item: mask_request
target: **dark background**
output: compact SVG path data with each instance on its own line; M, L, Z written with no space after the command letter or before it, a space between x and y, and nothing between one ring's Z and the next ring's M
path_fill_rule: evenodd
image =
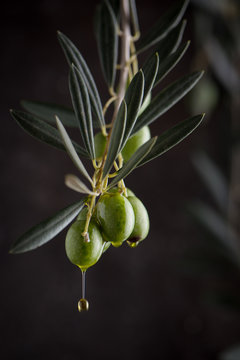
M100 67L92 25L93 14L97 1L37 1L36 2L12 1L5 2L1 14L1 144L0 148L1 172L0 282L1 286L0 313L1 339L0 354L2 359L16 360L23 359L131 359L158 358L164 360L216 360L221 352L239 341L240 327L239 312L229 311L205 301L204 296L216 282L225 282L224 278L216 279L211 273L203 277L193 275L184 260L186 251L197 249L202 240L199 231L185 210L187 203L196 198L210 199L191 163L191 155L198 148L207 149L220 165L225 166L222 154L218 115L221 111L221 107L195 132L184 142L157 160L138 169L125 182L143 201L149 212L151 223L150 234L141 246L133 250L124 245L120 249L111 248L94 267L87 272L87 297L90 303L90 311L80 315L77 310L77 302L80 297L81 282L80 271L70 263L65 254L64 245L65 230L51 242L35 251L19 255L8 255L8 249L15 239L33 225L78 199L78 195L64 186L64 174L76 171L66 154L37 141L20 129L9 114L9 108L20 109L19 100L24 99L54 102L70 105L70 98L68 90L68 67L56 37L56 31L60 30L72 39L84 56L95 78L104 103L108 98ZM192 4L186 12L188 23L184 40L192 39L192 46L164 84L196 68L192 60L196 52L193 29ZM166 2L149 0L137 1L140 24L143 34L173 1ZM185 101L181 101L150 128L154 135L191 115Z

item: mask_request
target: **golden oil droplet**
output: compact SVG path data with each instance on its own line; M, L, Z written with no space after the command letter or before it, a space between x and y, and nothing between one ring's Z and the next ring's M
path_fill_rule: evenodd
M136 248L138 246L138 242L133 242L127 241L127 242L129 246L129 247L134 248Z
M88 311L89 309L89 305L88 301L84 298L83 298L79 300L78 303L78 310L79 312Z

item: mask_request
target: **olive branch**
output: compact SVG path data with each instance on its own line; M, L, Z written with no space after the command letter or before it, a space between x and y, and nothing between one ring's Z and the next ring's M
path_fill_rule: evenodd
M55 104L24 100L21 104L25 111L11 110L11 115L25 131L39 140L61 150L66 151L79 172L89 182L90 188L76 175L71 174L65 175L65 183L69 188L86 195L83 199L61 210L50 218L33 227L18 239L11 247L10 253L20 253L34 249L50 241L72 221L87 203L88 211L83 235L88 242L88 226L96 204L97 198L117 185L126 194L124 179L135 169L163 154L179 143L194 131L202 121L204 114L197 115L180 122L160 135L149 139L140 146L126 162L121 154L128 141L142 129L158 119L186 95L197 83L203 75L203 71L197 71L183 76L160 91L151 99L152 91L178 63L182 58L191 42L181 43L186 23L183 19L189 0L180 0L162 16L160 20L142 37L140 31L135 0L120 0L120 6L116 6L117 2L105 0L97 7L95 18L95 30L101 65L109 93L109 98L103 106L94 79L88 66L80 52L70 39L62 33L58 31L58 39L69 65L69 87L73 109ZM96 153L95 128L106 140L103 154L97 158ZM83 146L70 139L66 127L79 128ZM89 159L94 170L91 177L81 161L82 157ZM147 50L151 53L143 65L139 68L138 55ZM106 113L112 109L112 117L110 122L106 124Z

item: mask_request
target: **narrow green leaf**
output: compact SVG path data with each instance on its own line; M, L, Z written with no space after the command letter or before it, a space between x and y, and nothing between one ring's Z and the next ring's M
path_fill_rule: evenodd
M57 126L59 130L61 136L67 152L75 165L85 178L88 179L91 184L92 184L92 180L84 166L82 162L78 156L70 139L66 131L58 117L56 115L56 120Z
M92 117L90 104L88 92L84 79L81 74L73 64L70 72L69 83L70 90L73 106L79 125L80 130L83 140L85 146L91 158L94 159L95 157L95 152L93 132Z
M198 201L190 205L190 210L192 214L196 219L199 222L223 245L231 252L232 258L239 267L240 265L240 249L238 237L232 228L230 228L228 223L227 223L226 219L219 214L214 209L207 205L202 202Z
M181 122L165 132L157 138L157 141L148 154L139 164L139 166L143 165L146 163L163 154L179 143L194 131L198 127L202 120L205 114L201 114L190 118L186 120Z
M147 49L155 44L166 36L172 29L178 25L182 18L189 2L189 0L180 0L175 3L173 7L162 16L159 20L150 30L145 37L140 40L137 47L137 53L141 52Z
M114 122L110 137L110 140L108 152L103 172L103 178L109 173L113 165L113 164L121 149L121 146L125 130L126 125L127 113L127 109L125 101L123 100L120 107L115 121Z
M181 59L190 45L190 41L188 41L188 42L184 44L178 49L173 53L168 56L160 63L158 68L158 72L155 79L154 87L161 81L162 81L165 76L174 68Z
M65 177L65 185L71 189L80 193L92 195L97 195L97 193L95 193L88 188L78 177L72 174L67 174Z
M202 151L196 152L192 158L195 168L205 184L209 190L213 198L220 209L225 215L228 210L229 186L223 174L214 162L210 158L207 154Z
M232 346L220 354L219 360L239 360L240 358L240 344L236 344L238 345ZM238 302L238 311L240 306L240 305ZM206 3L207 5L207 2Z
M55 125L55 115L62 119L62 122L64 126L73 127L78 127L78 123L77 121L73 110L63 106L55 104L49 103L45 103L36 101L22 100L21 103L22 107L26 110L44 120L50 123L54 123Z
M115 17L117 20L118 21L120 17L120 0L108 0L109 3L114 13Z
M19 124L20 128L21 127L29 134L39 140L61 150L66 151L65 147L61 138L56 128L47 123L31 114L26 113L22 111L11 110L10 112L15 121ZM88 154L86 150L73 141L72 142L79 156L83 156L89 158Z
M140 69L135 75L132 80L127 89L124 99L126 103L127 107L127 115L125 132L123 138L121 146L122 149L131 134L131 133L134 126L140 109L142 104L144 89L144 75L142 70Z
M128 176L149 153L154 145L157 139L157 137L153 137L155 138L152 138L146 142L139 148L137 150L128 161L123 166L118 172L118 174L113 180L108 187L108 189L109 189L115 186L121 180Z
M83 207L86 199L82 199L81 201L73 204L61 210L51 217L30 229L13 244L10 250L10 253L23 253L37 248L43 245L52 239L58 234L76 217Z
M112 88L114 84L116 72L117 57L118 51L118 25L113 10L111 6L107 0L106 0L98 6L96 11L95 18L95 33L97 41L100 60L104 76L107 83L110 88Z
M159 42L154 50L155 53L156 51L159 55L159 62L160 64L172 53L177 50L178 47L182 40L183 35L186 25L186 20L185 20L181 22L181 23L168 33L166 37L164 38Z
M141 129L143 126L148 125L162 115L173 106L180 100L193 88L203 75L203 71L199 72L194 72L179 79L175 82L171 84L166 88L161 91L151 102L145 110L139 117L134 128L134 133Z
M78 122L74 113L73 109L68 108L64 106L57 104L39 102L35 101L23 100L20 102L23 108L32 114L37 116L41 119L47 121L47 122L55 124L55 115L56 115L60 118L62 122L65 127L78 127ZM93 120L93 125L96 129L97 128L99 127L99 123L94 119Z
M70 66L75 65L80 72L87 86L91 103L95 116L99 123L100 128L105 125L105 122L102 110L102 106L100 98L95 82L91 73L84 59L79 51L75 45L71 41L69 38L60 32L58 32L58 38L64 52L67 60Z
M135 0L130 0L129 2L130 6L130 10L131 18L133 26L134 34L135 35L139 33L140 33L138 17L137 12L136 4Z
M156 76L158 72L159 62L159 57L158 53L154 53L144 64L142 68L142 69L144 76L145 81L144 88L144 93L142 103L143 104L150 92L155 82Z

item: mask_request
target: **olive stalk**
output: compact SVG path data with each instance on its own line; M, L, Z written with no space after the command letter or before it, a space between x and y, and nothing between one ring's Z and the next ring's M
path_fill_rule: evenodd
M94 186L94 191L102 192L106 187L109 175L103 180L103 171L106 160L110 142L110 140L114 122L116 118L119 108L124 97L128 78L130 73L132 72L130 60L130 55L133 56L133 73L136 73L138 69L137 59L135 54L135 50L134 41L131 35L130 26L130 15L129 0L121 0L121 26L122 28L120 33L121 41L121 52L119 68L120 72L119 77L119 81L117 93L115 93L111 87L109 90L111 96L104 106L103 111L105 115L107 110L111 103L115 101L114 111L110 125L110 130L107 136L107 141L100 168L95 170L94 177L96 179L96 186ZM88 229L94 206L95 206L96 195L92 196L87 215L84 231L82 234L87 241L89 241L88 236ZM114 165L116 170L118 170L120 166L121 168L123 163L121 154L119 157L119 167L116 168L116 161ZM126 189L123 180L121 182L121 187L126 195ZM106 136L106 127L102 131L104 136Z
M107 137L107 141L106 146L104 153L102 162L99 173L98 184L102 182L103 169L106 161L107 154L109 147L112 130L114 122L122 100L124 96L128 77L129 68L128 63L130 56L131 33L130 32L130 17L129 0L121 0L121 16L122 24L121 22L122 27L121 36L121 51L120 70L118 91L116 95L114 112L112 118L111 124L110 131Z

